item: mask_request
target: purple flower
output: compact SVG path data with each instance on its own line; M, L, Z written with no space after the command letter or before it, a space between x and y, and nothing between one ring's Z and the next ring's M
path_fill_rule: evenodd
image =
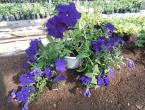
M63 38L63 34L67 29L67 25L66 24L62 22L63 17L57 16L55 16L51 18L47 21L46 26L48 30L48 34L56 38L61 38L62 39Z
M57 11L58 9L58 15L63 18L63 22L68 26L74 27L77 22L78 19L80 19L81 15L76 9L75 4L73 3L69 3L69 5L64 4L66 5L62 4L64 5L61 4L57 6L56 7Z
M107 28L110 32L114 32L115 30L115 28L113 24L109 23L107 23L105 27L106 27L106 30Z
M56 67L56 69L58 72L62 72L62 73L66 72L66 68L67 66L65 60L62 58L58 58L60 59L57 59L55 63Z
M52 78L53 77L52 68L51 66L48 66L48 68L46 68L44 72L47 78Z
M54 82L62 81L67 79L65 75L57 75L54 80Z
M28 49L25 50L27 51L25 51L28 59L30 63L33 63L31 64L35 63L37 53L39 49L40 45L42 45L42 43L40 39L33 39L35 40L31 40L30 45Z
M82 77L80 78L82 82L82 85L90 84L92 80L93 79L87 76L83 75L84 76L80 76Z
M12 102L13 99L16 98L16 90L12 90L9 94L8 97L8 103Z
M129 68L134 68L135 66L135 64L133 60L129 59L127 59L127 64Z
M28 110L28 102L26 102L23 107L22 110Z
M124 41L122 37L120 36L113 36L115 37L110 37L110 40L109 41L113 43L113 45L117 46L115 45L121 45L121 47L124 43Z
M31 93L35 92L35 87L33 86L30 86L26 87L22 87L21 91L18 91L16 94L18 102L21 103L19 102L27 103L30 95Z
M106 45L108 49L110 52L114 51L115 48L120 45L123 46L124 42L122 38L123 37L117 36L113 37L110 37L110 38L107 43L107 45Z
M31 72L30 73L30 74L35 76L36 77L40 76L43 72L38 68L36 68Z
M108 86L110 83L109 77L106 75L99 75L98 78L98 85L101 86Z
M28 102L28 99L30 95L31 94L27 91L22 90L22 91L17 92L17 99L19 103L22 102L26 102L24 103Z
M22 89L22 90L27 91L30 93L34 93L36 91L34 86L24 86Z
M22 67L26 69L28 69L29 65L27 61L26 60L22 62Z
M107 41L105 37L101 37L97 40L92 41L92 50L93 50L99 53L100 52L102 51L104 46L106 45Z
M113 79L115 78L114 74L114 70L112 66L111 65L109 72L111 74L109 74L112 80Z
M26 73L20 76L20 84L24 86L25 86L29 84L33 84L35 81L34 76L29 73Z
M84 94L86 97L90 97L91 95L90 89L88 88L87 88Z

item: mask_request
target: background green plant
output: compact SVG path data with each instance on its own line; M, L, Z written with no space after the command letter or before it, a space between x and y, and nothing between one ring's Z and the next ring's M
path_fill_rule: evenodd
M145 30L141 30L143 31L140 31L139 36L136 42L136 46L140 47L144 47L145 45Z

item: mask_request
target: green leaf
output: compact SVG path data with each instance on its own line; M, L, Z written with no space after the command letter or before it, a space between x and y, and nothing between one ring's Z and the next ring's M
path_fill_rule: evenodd
M96 85L97 83L97 81L96 77L92 77L92 82L91 83Z
M96 64L93 69L93 75L97 76L98 75L100 71L99 70L98 64Z

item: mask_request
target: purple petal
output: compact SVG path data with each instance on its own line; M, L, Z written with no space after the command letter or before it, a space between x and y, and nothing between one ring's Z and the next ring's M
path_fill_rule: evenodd
M108 86L110 83L109 77L106 75L99 75L98 78L98 85L101 86Z
M44 72L47 78L52 78L53 77L52 68L51 66L48 66L47 70L46 68Z
M104 80L105 86L108 86L110 83L109 77L107 76L105 76Z
M58 72L62 72L62 73L66 72L67 69L66 68L67 66L65 60L61 58L59 58L58 60L57 58L55 65L56 65L56 69Z
M104 86L105 85L104 82L103 77L104 76L100 75L98 77L98 85L100 86Z
M22 110L28 110L28 102L26 102L23 107Z
M91 95L90 89L88 88L87 88L84 94L86 97L90 97Z
M16 90L13 90L9 93L8 98L8 103L11 103L14 98L16 98Z
M107 23L105 27L110 31L112 32L115 31L115 28L113 24L109 23Z
M34 62L35 64L36 56L37 55L40 45L42 45L42 43L40 39L33 39L35 40L31 40L30 45L28 48L28 49L25 50L27 57L29 62L33 64Z
M133 60L129 59L127 59L127 64L129 68L134 68L135 66L135 64Z
M43 72L42 72L40 68L36 68L31 72L30 73L30 74L35 76L36 77L40 76Z
M25 86L29 84L33 84L35 81L34 76L29 73L24 73L26 74L22 74L20 77L20 81L21 85Z
M88 77L89 76L82 75L80 79L82 81L82 85L90 84L92 80L92 78Z
M111 65L109 72L111 74L109 74L112 80L113 79L115 78L114 74L114 70L112 66Z
M67 79L66 76L62 75L57 75L55 79L54 78L54 82L62 81Z

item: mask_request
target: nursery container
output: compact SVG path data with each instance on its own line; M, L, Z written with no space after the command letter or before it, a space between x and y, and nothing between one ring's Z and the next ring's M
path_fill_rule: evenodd
M20 20L20 15L13 15L15 16L15 20Z
M3 20L8 21L9 21L9 17L7 16L3 16Z
M3 16L0 16L0 21L3 21Z
M71 57L67 56L66 55L65 60L67 63L67 68L70 69L75 69L79 67L80 66L80 62L81 62L79 57Z
M40 19L40 16L37 12L36 17L37 15L37 19Z
M15 19L16 18L12 15L10 16L9 17L9 21L14 21Z

